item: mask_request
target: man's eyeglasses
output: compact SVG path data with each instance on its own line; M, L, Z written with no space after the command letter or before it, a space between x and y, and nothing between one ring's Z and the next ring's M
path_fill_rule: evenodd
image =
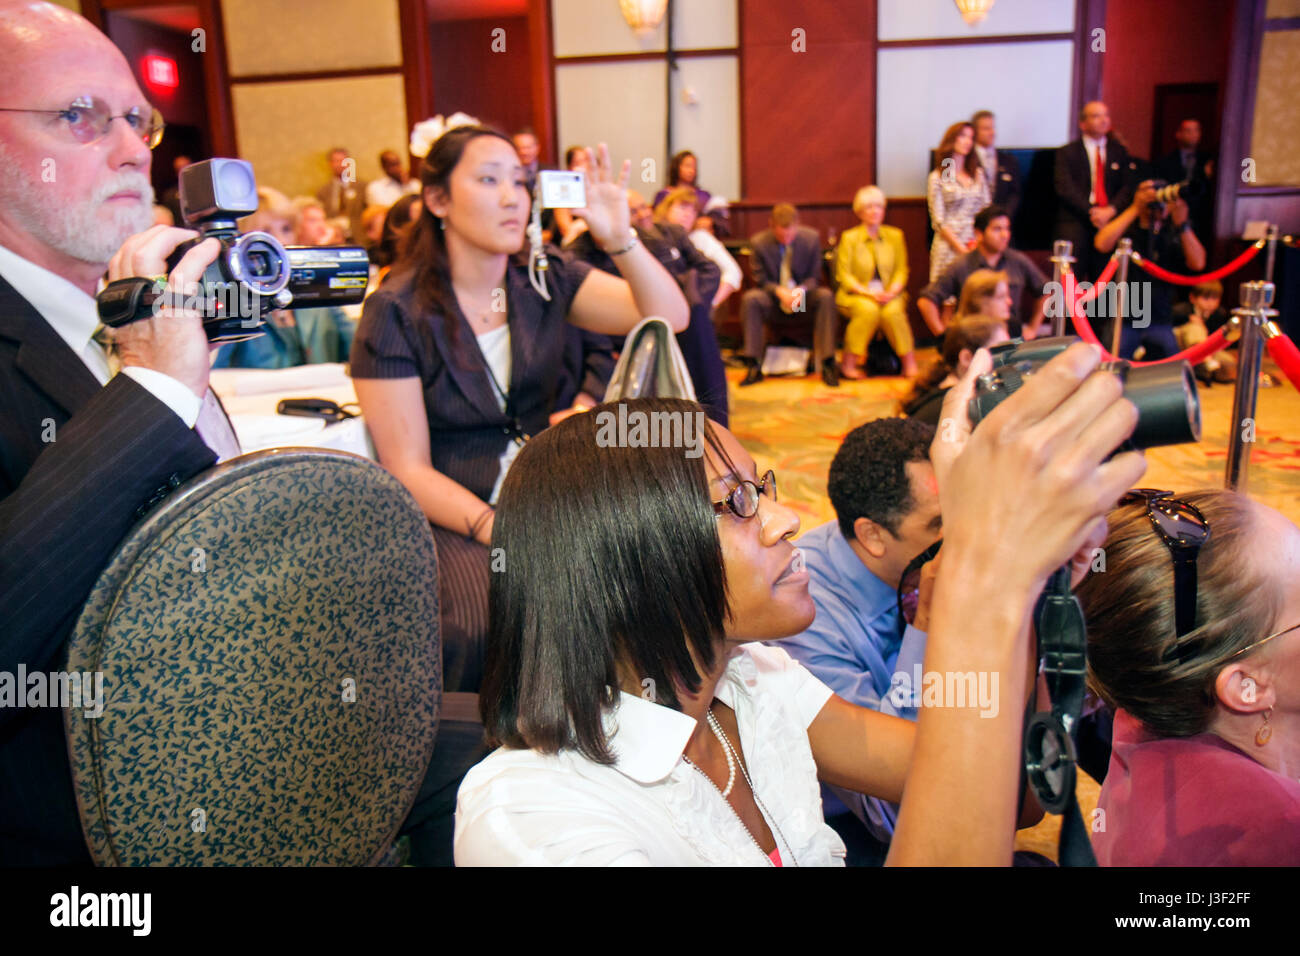
M724 514L729 510L739 518L750 518L757 515L760 495L767 494L773 502L777 500L777 490L775 476L773 470L768 470L757 485L750 480L743 480L730 491L724 499L712 503L716 515Z
M1197 599L1197 575L1196 564L1200 549L1210 537L1210 527L1203 515L1194 505L1174 499L1174 492L1143 488L1131 490L1119 499L1119 505L1145 501L1149 519L1155 531L1169 548L1174 565L1176 638L1166 655L1166 661L1176 654L1180 663L1185 663L1188 656L1186 649L1177 640L1194 628Z
M74 139L83 144L89 144L107 135L114 119L123 119L151 150L162 140L165 124L161 113L155 108L144 106L135 107L122 114L113 114L105 102L97 97L80 97L64 108L50 110L15 108L0 108L0 111L38 113L58 116Z

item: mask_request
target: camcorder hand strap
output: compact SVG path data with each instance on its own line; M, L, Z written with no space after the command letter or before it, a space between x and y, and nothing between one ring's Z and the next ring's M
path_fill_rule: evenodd
M1077 763L1074 737L1082 710L1086 688L1086 625L1080 604L1070 590L1071 568L1067 564L1052 575L1036 606L1034 620L1038 650L1051 699L1051 712L1038 712L1027 719L1024 734L1025 770L1040 804L1046 811L1063 816L1058 855L1061 867L1097 866L1076 795Z

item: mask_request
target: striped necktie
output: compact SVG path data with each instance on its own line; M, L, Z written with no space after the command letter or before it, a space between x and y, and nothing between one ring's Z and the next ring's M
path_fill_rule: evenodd
M121 364L120 357L109 327L99 324L92 334L92 340L101 347L108 366L110 377L115 376L120 370Z

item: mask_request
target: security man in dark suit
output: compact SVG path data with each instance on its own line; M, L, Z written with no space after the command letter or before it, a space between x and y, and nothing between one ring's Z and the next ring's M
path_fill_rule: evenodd
M1055 158L1054 179L1059 208L1054 238L1072 240L1077 262L1075 272L1080 279L1093 280L1104 267L1107 257L1094 250L1093 239L1096 232L1132 202L1137 183L1137 164L1129 155L1126 147L1112 131L1109 110L1103 102L1096 101L1085 104L1079 115L1081 137L1058 149Z
M1213 192L1212 184L1214 161L1212 154L1200 148L1202 133L1200 121L1194 118L1183 119L1175 133L1177 149L1161 158L1153 167L1156 178L1171 184L1187 182L1192 183L1192 195L1187 201L1194 230L1202 244L1208 244L1212 238Z
M0 145L13 160L0 184L0 673L57 671L82 605L113 552L151 500L211 466L234 435L194 427L225 421L208 387L209 347L197 314L165 312L113 331L113 350L96 341L98 279L165 275L167 255L195 232L151 224L150 149L162 132L123 55L92 24L59 6L31 3L0 9L0 86L6 93L0 117ZM90 864L75 800L60 708L0 708L0 865ZM170 276L173 290L198 280L221 246L211 239L189 251ZM57 175L45 179L42 164L52 162Z
M816 230L798 225L798 212L792 204L774 205L769 228L751 239L750 266L756 288L746 291L740 303L744 335L744 359L749 367L740 386L749 386L763 380L761 365L765 344L765 327L780 315L793 316L811 315L815 361L827 386L838 387L839 377L835 354L839 320L832 291L821 283L824 261L821 240Z
M975 150L992 190L991 204L1004 209L1010 221L1014 222L1022 191L1022 180L1019 165L1009 152L995 148L996 134L994 113L987 110L980 110L973 114L971 121L975 137Z

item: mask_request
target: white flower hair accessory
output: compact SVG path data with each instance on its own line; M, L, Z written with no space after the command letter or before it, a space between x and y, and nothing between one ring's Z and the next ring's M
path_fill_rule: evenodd
M478 119L462 112L457 112L444 119L440 114L416 124L411 131L409 147L411 154L422 159L427 156L435 142L443 135L452 129L463 126L476 126L481 124Z

